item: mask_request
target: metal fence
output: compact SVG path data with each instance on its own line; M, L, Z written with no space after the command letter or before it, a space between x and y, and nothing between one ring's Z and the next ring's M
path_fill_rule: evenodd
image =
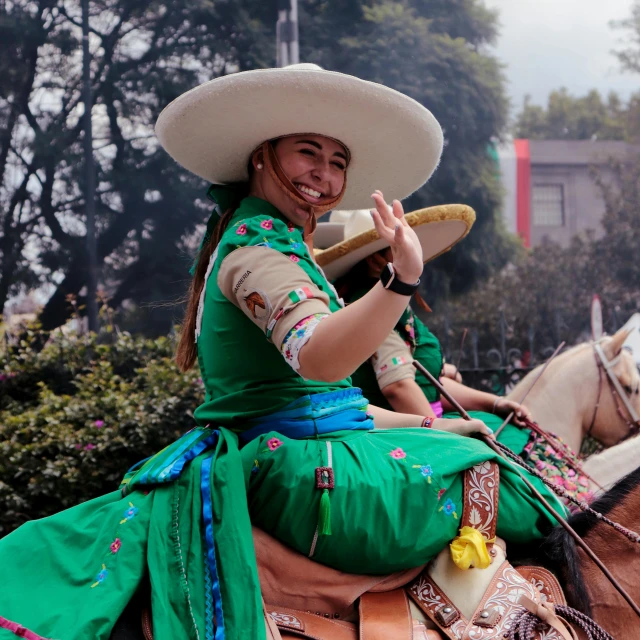
M466 324L458 319L454 321L444 312L431 327L440 341L446 361L457 366L466 385L500 395L508 393L530 371L547 360L563 340L567 342L567 347L591 339L588 317L581 328L569 328L558 311L554 314L551 326L539 327L529 323L526 328L526 335L516 334L507 322L504 312L500 312L489 325L494 330L481 332L471 323ZM605 329L612 335L624 322L613 309L607 320Z

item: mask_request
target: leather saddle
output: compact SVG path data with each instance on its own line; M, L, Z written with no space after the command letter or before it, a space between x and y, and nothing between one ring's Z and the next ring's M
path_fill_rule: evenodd
M461 526L469 526L479 531L485 539L492 563L488 568L461 570L453 563L448 549L444 549L429 565L385 576L366 576L343 573L320 564L293 551L260 530L254 528L254 541L263 596L268 638L272 640L306 638L320 640L485 640L501 638L527 610L522 602L528 602L528 608L567 603L555 576L542 567L512 567L506 558L505 545L498 539L494 544L498 514L499 470L496 463L486 462L465 471L464 500ZM535 631L534 640L562 640L571 637L567 631L542 625L543 629ZM143 606L142 635L131 636L131 640L153 640L150 609ZM113 634L112 640L129 638Z

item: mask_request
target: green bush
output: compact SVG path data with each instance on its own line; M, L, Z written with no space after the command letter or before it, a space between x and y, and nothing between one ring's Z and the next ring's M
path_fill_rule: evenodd
M5 357L0 371L0 536L8 533L27 520L46 516L115 489L129 467L159 450L194 426L192 411L203 401L203 387L197 370L182 374L173 362L174 340L166 338L152 340L132 337L128 334L97 336L53 336L40 351L33 346L44 343L42 334L34 328Z

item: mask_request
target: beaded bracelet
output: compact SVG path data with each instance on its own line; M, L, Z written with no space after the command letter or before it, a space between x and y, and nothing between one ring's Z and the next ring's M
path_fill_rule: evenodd
M431 428L432 425L435 419L434 417L430 416L426 417L425 417L422 423L421 427L424 428Z

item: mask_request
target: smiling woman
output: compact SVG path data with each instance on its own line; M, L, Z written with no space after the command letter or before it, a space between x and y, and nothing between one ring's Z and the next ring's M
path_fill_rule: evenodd
M265 638L265 628L251 527L252 522L297 551L343 571L379 574L423 565L457 535L463 470L497 457L482 441L460 436L488 430L480 420L450 425L420 416L396 414L371 406L348 376L373 353L397 323L423 270L422 246L398 201L420 187L435 169L442 149L442 132L432 113L410 98L385 87L307 65L239 73L199 86L168 105L155 126L161 143L183 166L214 183L208 192L216 204L197 258L177 359L184 370L198 359L206 399L194 412L197 426L164 450L130 470L118 491L19 530L0 541L0 615L48 637L71 639L104 638L145 575L150 575L154 634L160 639L203 637L219 639ZM356 208L372 202L375 231L390 247L394 273L346 309L306 246L318 216L339 205ZM499 535L518 542L539 538L548 514L532 500L509 463L501 467ZM436 253L447 249L453 240L440 237ZM2 629L0 616L0 640L11 637ZM386 204L381 187L394 204Z

